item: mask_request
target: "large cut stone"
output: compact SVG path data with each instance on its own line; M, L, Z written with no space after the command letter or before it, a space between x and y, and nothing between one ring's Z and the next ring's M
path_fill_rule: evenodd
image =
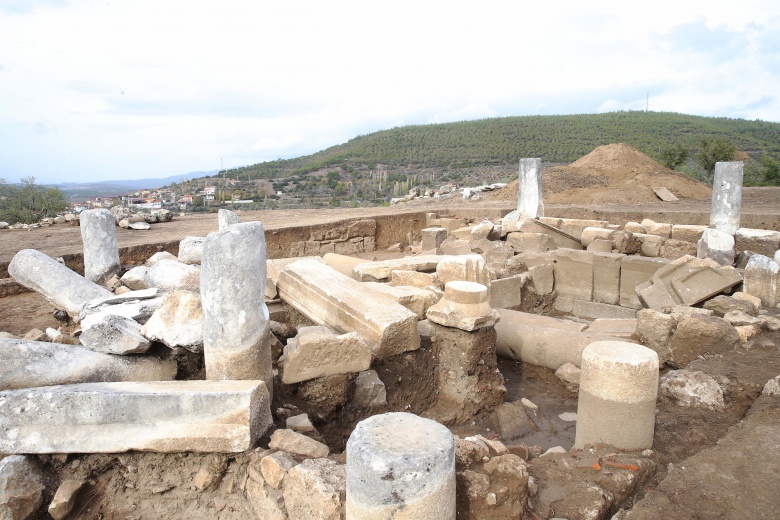
M92 383L8 391L0 393L0 450L4 453L114 453L132 450L164 452L240 452L252 448L259 437L265 433L272 421L267 389L262 381L160 381L156 382Z
M340 520L344 518L344 513L346 497L346 467L330 459L309 459L294 467L290 470L284 480L283 493L286 509L291 519L324 520Z
M669 345L669 354L666 362L670 365L677 368L683 368L700 356L706 354L718 355L733 351L740 343L739 335L733 326L724 319L715 316L691 315L680 318Z
M593 283L593 301L613 305L619 304L620 296L620 276L622 259L624 255L616 253L592 253Z
M439 297L433 291L409 285L393 285L375 282L363 282L367 287L392 298L397 302L418 315L418 319L424 319L427 309L438 301ZM419 273L411 271L393 271L393 278L395 279L397 273L412 273L415 275L427 276L427 273Z
M270 394L273 379L268 309L263 302L266 280L266 246L263 226L259 221L231 225L223 230L209 234L204 244L203 252L200 290L204 316L204 351L207 379L262 379L269 387Z
M44 479L40 469L32 458L19 455L11 455L0 461L0 517L4 520L23 520L31 517L41 505L45 488L43 483Z
M498 318L497 312L491 308L488 299L488 289L483 285L475 282L461 281L451 281L446 284L444 294L440 301L427 310L426 315L429 321L445 326L457 328L467 331L473 331L480 328L493 326Z
M735 242L733 236L722 231L708 228L703 233L702 237L697 244L697 258L708 258L713 260L722 265L733 265L735 254Z
M290 265L279 274L278 287L280 297L317 324L332 327L343 332L358 332L369 341L375 355L381 358L420 348L420 339L417 330L417 315L391 299L364 287L358 282L341 274L324 264L313 260L301 260Z
M95 209L83 211L80 215L80 226L83 245L85 278L98 284L104 284L110 277L119 272L120 268L120 262L116 232L116 220L109 209Z
M201 269L197 266L185 264L177 261L167 260L161 260L152 266L147 268L145 275L146 287L156 287L165 292L172 292L178 290L186 290L195 292L199 291L201 273Z
M321 377L333 375L360 372L366 370L370 367L372 356L370 348L358 333L351 333L336 335L328 327L317 326L299 328L297 337L289 339L284 349L282 376L282 383L290 384Z
M178 261L185 264L199 265L202 259L203 243L205 241L205 237L199 237L189 236L182 239L179 244L178 257Z
M544 216L544 208L542 190L542 162L540 158L522 158L519 163L518 190L518 198L517 211L520 217L536 218Z
M392 270L405 270L429 272L435 271L438 264L442 260L447 257L439 255L420 255L418 256L363 263L354 267L353 276L357 281L381 281L390 279Z
M748 262L745 269L744 284L744 292L756 297L760 298L762 305L766 307L771 307L780 302L780 265L769 257L762 255L753 255Z
M670 262L662 258L649 258L634 256L625 256L621 260L620 301L621 306L637 309L641 309L643 307L636 293L636 287L648 281L657 270Z
M771 258L773 257L780 247L780 232L772 230L741 228L736 231L735 239L736 253L738 254L744 251L750 251L756 254L761 254Z
M0 390L92 382L127 381L158 381L171 380L176 376L177 366L175 360L159 360L155 358L115 356L91 351L81 346L13 339L0 339Z
M17 253L8 265L8 272L18 283L39 293L56 307L66 310L71 317L78 321L79 313L83 305L93 300L113 296L109 291L79 275L62 264L45 254L33 249L25 249Z
M464 281L475 282L490 288L491 281L488 267L483 257L477 254L453 256L442 259L436 267L436 273L441 283L445 284L451 281Z
M141 333L152 341L159 341L171 348L184 348L193 352L203 352L203 337L204 317L200 294L189 291L176 291L166 295L160 306L144 324Z
M739 161L731 162L716 162L715 167L712 194L712 202L709 226L734 236L739 226L740 222L743 176L743 162Z
M559 248L553 252L555 260L554 267L555 289L560 296L587 301L591 301L593 293L593 274L594 262L593 253L585 251Z
M742 281L742 277L738 271L730 266L723 266L710 259L701 259L688 256L684 256L657 270L650 280L635 288L636 292L646 307L656 309L676 305L695 305L734 286Z
M115 315L106 315L101 321L83 331L79 338L83 345L93 351L122 355L146 352L151 345L148 339L141 334L141 325L132 319Z

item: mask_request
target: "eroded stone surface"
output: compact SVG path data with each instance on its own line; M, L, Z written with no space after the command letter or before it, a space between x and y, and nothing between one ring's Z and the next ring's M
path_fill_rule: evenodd
M285 385L326 376L364 371L370 367L372 356L369 346L359 334L353 333L338 335L326 327L318 326L300 328L296 337L288 340L281 363L282 369L282 381Z

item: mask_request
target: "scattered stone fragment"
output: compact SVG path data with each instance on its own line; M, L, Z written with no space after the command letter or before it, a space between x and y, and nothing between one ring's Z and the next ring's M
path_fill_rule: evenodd
M555 371L555 375L563 382L569 391L577 392L579 388L581 369L571 363L565 363Z
M203 335L204 317L200 295L194 292L181 290L172 292L165 296L160 306L146 322L139 332L143 335L153 341L159 341L171 348L184 348L193 352L203 352Z
M759 298L764 307L774 307L780 300L780 265L768 257L763 255L753 255L748 262L745 269L744 278L743 291L748 294Z
M130 229L139 230L147 230L151 229L151 225L149 223L145 222L133 222L128 224L128 228Z
M734 237L730 234L714 229L707 228L704 232L701 239L697 242L697 257L711 259L722 265L726 265L730 266L734 264L735 252L735 246Z
M0 518L12 520L24 520L31 517L42 503L44 490L43 477L32 458L20 455L9 455L0 462Z
M269 445L270 448L288 452L300 456L310 458L320 458L327 457L329 453L329 449L326 445L307 436L301 434L289 429L279 429L272 433Z
M684 317L678 321L676 329L670 341L667 363L676 368L683 368L703 354L719 354L735 349L740 343L739 335L732 325L722 318L711 316L692 315Z
M680 406L722 411L725 407L723 392L716 380L703 372L691 370L672 370L661 378L659 391L661 396L671 400Z
M182 239L179 244L178 257L172 258L179 262L192 265L200 265L202 261L203 245L206 237L199 237L189 236Z
M355 386L353 398L351 403L354 408L361 409L386 405L386 391L385 386L375 370L368 370L359 373L355 381Z
M71 479L65 479L59 486L48 508L49 515L56 520L61 520L67 517L71 511L75 503L76 498L79 492L85 483L83 480Z
M241 223L240 217L234 212L230 210L224 209L219 209L218 214L218 223L220 231L225 229L229 226L234 224Z
M499 433L503 439L508 441L523 436L532 432L535 428L534 424L531 422L526 414L524 405L519 402L505 402L498 406L494 411Z
M147 289L148 287L146 279L146 275L148 268L147 266L138 266L130 269L120 278L121 283L132 290L140 290Z
M703 308L714 311L715 315L722 317L727 313L733 311L740 311L749 315L754 316L758 316L758 309L754 303L745 299L733 296L720 295L703 303Z
M299 432L303 432L307 433L316 431L309 418L306 413L293 416L286 419L286 427L295 431Z
M265 480L273 489L280 489L282 485L283 481L289 470L298 464L296 460L289 454L283 451L278 451L262 458L260 462L260 469Z
M100 304L95 307L90 305L84 307L79 316L82 329L86 329L101 321L105 316L110 315L122 316L136 321L141 324L146 323L153 313L159 309L163 302L162 297L148 299L127 301L116 304Z
M134 320L125 317L114 315L106 315L102 320L83 331L79 338L81 343L88 349L109 354L123 355L147 352L151 345L150 341L141 333L142 326Z
M775 397L780 397L780 374L778 376L768 381L765 385L762 391L762 395L766 396Z
M224 458L210 456L206 458L206 463L200 467L193 479L193 484L198 491L204 491L219 483L222 479L227 469L227 464Z
M195 292L200 291L200 285L201 269L196 266L184 264L178 261L166 260L161 260L152 266L147 268L145 275L145 279L146 287L157 287L163 292L172 292L178 290L185 290ZM123 276L123 282L130 287L125 281Z

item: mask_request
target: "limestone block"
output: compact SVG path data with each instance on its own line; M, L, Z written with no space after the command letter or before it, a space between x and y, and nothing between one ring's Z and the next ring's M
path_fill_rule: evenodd
M148 258L144 264L145 267L150 267L162 260L179 261L178 257L166 251L159 251Z
M83 331L79 338L81 343L88 349L99 352L122 355L147 352L151 345L148 339L141 334L141 325L132 319L115 315L106 315L101 321Z
M524 218L517 220L508 220L505 218L502 222L502 230L508 233L514 232L531 233L541 233L549 236L557 247L561 248L582 249L582 245L576 236L572 236L550 224L544 226L534 219ZM554 219L556 223L561 219Z
M149 267L145 266L138 266L130 269L120 278L122 284L133 290L142 290L147 289L146 273Z
M453 237L448 237L442 244L440 248L442 253L445 255L466 255L472 253L471 247L469 241L457 239Z
M722 318L735 327L753 326L756 330L760 330L766 322L766 317L763 316L759 317L755 317L738 310L733 310L726 313Z
M0 463L0 518L11 520L31 518L43 501L44 479L40 470L32 458L19 455L12 455L4 458Z
M464 255L442 258L436 267L436 273L441 283L446 285L449 281L464 281L475 282L490 288L490 275L485 260L479 255L474 254L470 255Z
M479 328L493 326L498 318L498 314L490 306L488 298L488 289L484 285L474 282L456 280L446 283L444 295L440 301L427 309L426 316L429 321L445 326L457 328L467 331L472 331Z
M626 223L623 227L624 230L631 232L635 234L646 234L645 228L638 222L631 221Z
M690 370L673 370L662 376L660 384L660 395L664 398L668 399L683 407L702 408L713 410L722 411L725 407L723 392L716 380L703 372Z
M643 256L652 257L656 257L660 256L662 247L665 242L665 238L655 235L634 233L634 237L638 239L641 243L641 247L640 251Z
M172 292L178 290L184 290L198 292L200 288L201 269L197 266L184 264L177 261L163 260L146 269L145 277L146 287L157 287L163 292Z
M588 346L583 353L581 378L579 390L575 447L581 449L590 444L610 444L621 450L634 451L651 448L654 434L656 400L658 391L658 357L654 351L640 345L616 341L597 341Z
M175 361L152 358L115 356L91 351L80 346L13 339L0 339L0 345L3 355L0 359L0 390L80 383L86 382L129 381L160 381L174 379L177 369Z
M585 229L589 227L600 228L608 228L608 221L603 220L585 219L555 218L557 219L540 218L541 221L559 229L579 241Z
M540 253L558 248L549 235L541 233L523 232L513 232L507 234L506 244L516 253L530 252L533 253Z
M368 340L374 354L381 358L419 348L420 340L417 330L417 315L391 299L366 288L360 283L341 274L324 264L310 260L301 260L288 266L279 276L278 287L281 298L317 324L332 327L343 332L357 332Z
M762 307L761 299L759 298L741 291L737 291L732 294L731 297L737 300L746 301L753 304L759 311Z
M587 319L591 320L600 318L619 319L628 319L636 317L636 309L616 305L612 305L595 302L589 302L558 296L554 302L554 309L562 313L570 314L579 318Z
M390 413L371 417L358 423L347 443L346 515L351 519L390 518L397 520L428 519L454 520L456 516L455 485L455 452L453 434L445 427L433 421L405 413Z
M395 285L373 282L363 282L367 287L393 299L398 303L415 313L419 319L425 319L425 314L428 308L439 300L439 296L430 290L407 285ZM392 273L412 273L426 276L428 273L418 273L410 271L395 271Z
M656 271L648 282L636 288L636 293L647 307L658 309L668 306L677 305L694 305L731 288L742 281L742 277L738 271L730 266L722 266L713 260L709 259L700 259L689 256L685 256L672 262Z
M8 274L20 284L39 293L57 308L65 310L73 319L78 320L79 313L83 305L93 300L113 296L109 291L79 275L62 264L45 254L33 249L26 249L16 253L8 266Z
M586 251L559 248L553 252L554 262L555 291L561 296L588 301L592 301L593 291L593 254Z
M656 310L648 309L643 309L637 312L637 324L636 331L637 337L640 343L655 351L659 357L659 363L663 364L669 359L669 349L672 336L676 327L677 320L672 316Z
M710 227L714 228L734 236L739 227L741 210L743 171L743 162L739 161L731 162L716 162L715 167L712 188L712 203L710 215Z
M438 227L432 227L430 228L425 228L421 230L422 241L421 244L421 251L427 251L434 250L441 247L442 243L448 238L448 231L446 228Z
M626 256L621 259L620 303L621 306L637 309L643 308L635 291L637 286L648 281L659 268L669 263L668 260L656 258L648 258L633 256Z
M578 392L581 376L581 369L571 363L565 363L558 368L555 372L556 377L558 377L571 392Z
M671 238L672 229L672 225L667 223L657 223L650 219L645 219L641 222L641 226L645 229L645 234L655 235L664 238Z
M203 246L206 237L199 237L189 236L182 239L179 244L178 256L177 260L183 264L200 265L202 260Z
M592 227L588 227L583 230L581 240L583 246L589 246L594 240L598 239L602 239L611 240L614 230L604 228Z
M369 368L372 360L372 354L368 345L360 335L354 332L340 335L336 335L326 327L299 327L297 336L288 340L283 357L280 361L282 368L282 383L291 384L311 379L332 375L360 372Z
M140 332L152 341L159 341L171 348L184 348L193 352L203 352L203 340L204 316L200 294L188 291L174 291L165 296L160 306L146 322Z
M518 195L517 212L519 217L535 218L544 216L543 192L542 187L542 166L540 158L522 158L519 163L518 186Z
M240 217L234 212L230 210L224 209L219 209L218 214L218 226L220 231L225 229L233 224L241 223Z
M83 310L87 311L107 305L115 305L127 302L132 302L152 299L158 296L159 292L157 288L149 288L151 289L135 290L130 290L121 294L113 294L108 297L94 300L83 306Z
M776 305L780 302L780 265L768 257L763 255L753 255L748 262L744 272L744 277L743 292L760 299L763 306L770 308Z
M355 381L355 385L353 397L351 404L355 409L363 409L378 406L382 406L386 404L386 389L384 384L378 376L377 372L373 370L368 370L359 373Z
M672 226L672 230L671 239L683 241L695 244L701 237L705 229L708 229L708 226L700 225L680 225L676 224Z
M534 291L537 295L546 295L551 293L554 289L554 267L550 264L543 264L529 267L528 271Z
M326 445L307 436L288 429L278 429L271 436L269 446L270 448L287 452L307 458L320 458L327 457L329 453L329 449Z
M204 316L203 337L205 363L207 379L260 379L265 381L271 394L273 380L269 320L268 310L263 302L266 282L266 247L264 230L260 221L229 225L225 230L210 233L204 242L201 272L200 294Z
M762 395L767 396L776 397L780 397L780 374L778 376L768 381L764 386L762 390Z
M285 506L290 519L328 520L342 520L345 516L344 512L346 497L346 473L345 466L328 459L309 459L291 469L284 480L283 491Z
M637 330L637 319L610 319L602 318L594 320L586 330L591 333L595 333L604 334L616 337L629 339L635 335Z
M80 227L83 246L83 251L85 278L91 281L101 285L120 270L120 263L116 233L116 222L114 217L108 209L103 208L83 211L80 216Z
M750 251L756 254L760 254L772 258L780 247L780 232L773 230L743 228L739 228L736 232L735 237L735 245L736 253L738 254L744 251Z
M592 253L593 288L592 297L593 301L607 304L616 305L620 303L620 281L621 263L624 255L616 253Z
M530 280L530 275L524 273L514 276L493 280L489 292L489 302L491 307L495 309L500 308L513 308L522 305L522 292L524 287Z
M479 239L486 239L490 236L493 231L494 227L493 223L488 220L482 220L480 223L472 227L470 233L470 240ZM466 238L464 237L457 237L460 238Z
M116 453L132 450L166 452L239 452L252 448L259 437L263 435L272 422L267 389L262 381L156 381L150 382L94 383L5 391L0 406L0 450L5 453Z
M687 255L696 256L697 252L697 247L696 243L691 243L686 241L671 239L666 239L660 249L660 257L665 259L674 260Z
M66 479L61 482L48 508L49 515L56 520L62 520L66 518L75 504L78 493L85 484L85 480L73 479Z
M711 259L722 265L726 265L730 266L734 264L735 253L734 246L734 236L718 230L709 228L703 232L702 237L697 244L697 257Z
M328 265L337 271L343 274L351 277L354 266L367 262L367 260L352 256L333 253L327 253L321 258L327 266ZM273 271L270 265L274 260L267 260L268 270L268 276L275 281L278 279L278 270L272 278ZM294 261L300 260L300 258L291 259L289 260Z
M279 451L263 457L260 461L260 468L266 483L275 489L280 489L283 481L290 469L298 464L291 455L283 451Z
M670 341L667 364L677 368L683 368L703 354L722 354L736 348L740 343L739 335L732 325L722 318L711 316L692 315L683 318L678 321L676 329Z
M447 257L436 255L420 255L413 257L407 257L382 261L368 262L355 266L353 273L353 277L359 281L381 281L389 279L393 270L405 270L429 272L435 271L438 264L442 260Z
M720 295L703 303L703 308L711 310L718 316L722 317L727 313L731 311L740 311L752 316L758 316L758 307L751 301L731 296Z
M436 273L426 273L414 271L402 270L392 270L389 285L394 286L410 286L422 289L426 289L432 286L440 288L441 284ZM379 282L364 282L372 284L379 284ZM376 287L376 285L371 285L371 287Z

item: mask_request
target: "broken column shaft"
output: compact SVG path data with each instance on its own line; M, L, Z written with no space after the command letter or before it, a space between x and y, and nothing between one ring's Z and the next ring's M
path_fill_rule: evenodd
M73 319L78 320L79 314L83 305L93 300L112 296L111 292L81 276L64 265L45 254L33 249L25 249L15 254L8 267L8 272L18 283L39 293L58 308L64 309Z
M81 234L83 245L85 278L98 284L103 284L120 270L120 262L116 232L116 220L109 209L84 210L79 216Z
M740 219L743 176L743 162L739 161L730 162L716 162L712 190L712 201L710 219L710 227L720 230L733 236L740 226Z
M535 218L544 216L544 208L542 194L542 170L540 158L522 158L519 163L518 203L517 210L520 217Z
M360 422L350 436L347 447L346 517L351 520L402 520L423 519L454 520L456 516L454 439L452 433L445 427L433 421L407 413L388 413L371 417Z
M640 345L619 341L598 341L591 344L583 351L578 402L577 424L574 447L581 449L590 444L608 444L622 450L633 451L651 448L653 443L656 401L658 389L658 355L652 350Z
M230 379L259 379L265 381L271 394L273 381L268 312L263 302L266 279L266 247L263 226L258 222L232 224L220 231L209 234L203 245L200 288L204 318L204 350L206 377L211 380Z

